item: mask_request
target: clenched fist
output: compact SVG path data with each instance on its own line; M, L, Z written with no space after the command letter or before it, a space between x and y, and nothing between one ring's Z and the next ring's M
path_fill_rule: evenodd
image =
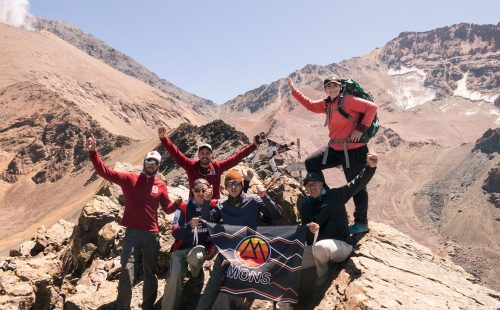
M378 159L377 155L370 153L368 153L366 158L367 162L367 165L372 168L373 168L377 167Z
M89 136L86 141L86 145L87 151L95 151L96 149L96 142L94 137L93 134L90 134L90 138Z
M158 135L161 139L164 135L165 137L166 132L167 132L166 128L162 126L163 127L159 127L158 130Z

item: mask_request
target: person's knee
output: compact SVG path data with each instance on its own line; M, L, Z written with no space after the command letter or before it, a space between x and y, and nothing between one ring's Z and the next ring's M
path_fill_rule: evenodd
M330 260L333 262L341 262L348 258L352 252L352 246L344 242L340 241L335 241L340 244L336 244L336 249L331 254Z
M324 246L320 244L317 244L313 246L313 254L316 261L320 263L327 263L329 260L329 255L327 250Z

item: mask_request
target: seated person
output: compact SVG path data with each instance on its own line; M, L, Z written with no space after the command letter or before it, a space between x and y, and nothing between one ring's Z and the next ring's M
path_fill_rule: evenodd
M192 192L193 197L186 202L180 203L176 210L172 225L172 234L175 239L172 249L169 274L168 276L162 301L162 309L178 309L180 305L183 279L188 270L193 277L198 277L209 252L215 248L211 241L205 224L200 221L201 208L204 203L205 199L210 200L212 195L211 188L207 180L201 178L194 181ZM215 206L217 200L211 200L210 206Z
M243 193L243 178L236 170L230 170L225 177L225 187L228 192L228 197L219 201L214 209L209 207L209 201L205 201L205 205L202 209L202 219L210 222L217 223L222 219L224 224L232 225L247 226L255 230L260 224L260 212L272 219L277 219L281 218L282 214L280 207L274 203L266 193L265 188L261 185L257 186L258 195ZM222 309L229 309L230 305L230 298L228 294L222 293L219 294L219 289L224 277L225 269L223 266L223 259L219 253L214 263L214 268L202 296L199 301L196 309L211 309L216 297L217 299L216 304L213 308Z
M345 207L345 203L360 190L364 189L374 174L376 169L378 159L376 155L368 153L366 157L367 163L359 175L355 177L352 181L340 188L325 189L321 176L313 172L309 172L303 180L304 185L308 194L305 198L300 213L303 225L308 225L309 231L306 240L306 245L303 256L302 269L316 266L317 279L316 286L318 288L322 287L328 279L329 262L341 262L348 258L353 249L350 243L350 238L347 215ZM289 303L279 302L278 309L293 309L293 305ZM318 233L316 242L313 246L314 237L314 233Z

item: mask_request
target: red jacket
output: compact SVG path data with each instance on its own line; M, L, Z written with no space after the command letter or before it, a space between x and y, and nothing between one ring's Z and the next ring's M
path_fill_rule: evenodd
M152 232L158 232L157 208L161 204L163 210L168 214L175 212L175 205L173 205L168 196L167 186L165 182L160 180L155 177L147 177L144 173L138 174L119 172L110 169L104 164L97 151L90 151L89 156L98 175L109 181L118 185L122 188L125 204L124 214L120 224L127 227L130 227Z
M360 112L365 114L360 124L355 124L343 116L338 110L338 96L331 104L332 111L328 120L329 138L332 140L340 140L347 139L351 134L354 129L364 132L370 127L377 110L377 105L372 102L350 95L345 95L343 103L343 108L353 119L358 120ZM298 91L293 91L292 94L306 109L315 113L325 113L325 99L314 101L308 98ZM355 149L367 144L365 143L359 143L347 142L347 149ZM335 150L339 151L343 150L343 143L334 143L330 146Z
M213 187L213 199L220 199L220 190L221 176L223 172L237 165L244 158L256 150L256 146L253 144L248 145L243 149L226 160L218 161L212 161L209 175L204 175L200 174L200 166L199 161L195 161L186 157L171 140L165 136L160 139L164 147L177 163L180 166L185 170L188 176L189 184L190 189L194 187L194 180L201 178L206 179ZM192 192L190 190L190 197L192 196Z

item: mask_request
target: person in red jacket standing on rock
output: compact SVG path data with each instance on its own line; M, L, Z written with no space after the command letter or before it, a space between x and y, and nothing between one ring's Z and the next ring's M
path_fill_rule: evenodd
M220 199L220 182L222 173L235 166L254 151L256 150L257 146L261 141L259 136L254 136L254 143L247 146L232 156L222 161L212 161L212 147L208 144L203 144L199 146L197 155L198 159L197 161L187 158L178 148L166 135L166 128L161 126L158 130L158 134L162 144L170 155L174 158L178 165L182 167L187 172L189 183L189 188L193 188L194 184L194 181L200 178L206 179L213 187L213 199ZM190 197L192 197L192 193L190 191Z
M121 270L118 288L118 294L116 302L116 309L130 309L135 270L138 262L142 260L144 275L143 300L142 309L153 309L156 300L158 283L157 276L159 249L159 236L157 210L160 204L165 213L169 214L175 212L175 206L169 199L166 183L155 177L161 160L161 155L157 151L148 152L144 160L142 173L138 174L119 172L111 170L104 164L97 151L95 138L92 136L86 140L86 146L93 165L98 175L109 181L119 185L122 189L125 203L124 213L120 224L126 227L122 248L121 260ZM142 259L138 256L142 254Z
M350 118L346 118L339 112L338 105L339 96L342 92L343 86L340 80L330 76L324 80L323 85L327 98L314 101L303 95L295 86L289 77L288 84L294 98L308 110L315 113L323 113L327 115L325 123L328 127L330 140L328 145L310 155L305 161L307 172L315 172L322 178L322 183L326 184L321 170L342 165L345 177L348 182L352 180L365 168L368 151L367 143L361 143L360 139L365 131L370 127L377 111L377 105L372 102L350 95L345 96L343 102L343 108ZM368 193L365 187L357 193L353 198L355 206L354 223L349 229L351 233L358 233L369 232L367 215L368 209ZM361 113L363 117L359 120Z

